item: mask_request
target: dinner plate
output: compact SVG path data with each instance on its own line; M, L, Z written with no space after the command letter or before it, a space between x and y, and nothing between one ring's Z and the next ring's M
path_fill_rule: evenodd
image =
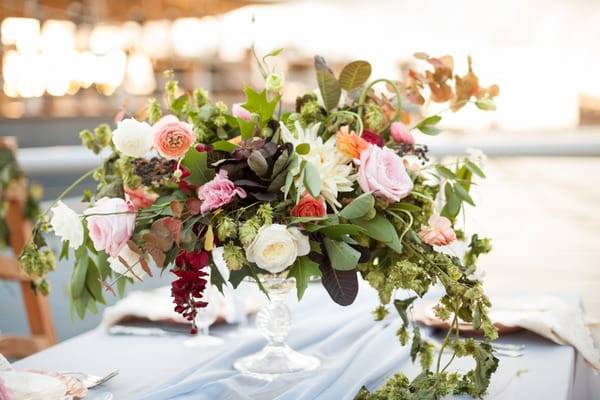
M65 396L67 389L65 384L55 377L30 372L20 371L0 371L0 378L4 381L4 385L13 392L18 400L60 400Z
M64 375L58 372L53 371L31 370L27 370L23 372L30 372L52 377L59 379L66 387L66 395L73 396L73 400L78 400L86 398L87 390L86 386L78 379L75 377Z

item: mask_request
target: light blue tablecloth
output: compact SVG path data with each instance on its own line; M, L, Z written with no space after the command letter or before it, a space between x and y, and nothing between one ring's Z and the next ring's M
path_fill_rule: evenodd
M301 303L290 301L293 317L293 327L287 343L295 349L320 357L323 365L316 371L279 377L270 383L239 374L232 367L234 360L260 349L266 342L257 330L239 330L226 326L216 327L212 333L225 339L225 345L207 349L184 348L185 336L153 337L129 336L111 336L98 328L16 363L17 368L85 371L98 375L119 368L120 374L100 389L114 393L115 400L129 399L154 400L177 399L213 400L218 399L272 399L287 400L314 399L351 400L362 385L372 389L382 384L386 377L401 370L412 378L420 369L409 361L409 348L400 346L394 334L400 323L397 316L385 322L374 322L371 313L377 303L375 294L364 286L355 304L350 307L341 307L331 302L321 286L311 284ZM600 400L600 380L569 346L560 346L530 333L523 332L507 336L499 341L526 344L525 356L518 358L502 358L498 371L492 379L488 399ZM462 371L471 367L471 360L459 359L452 366Z

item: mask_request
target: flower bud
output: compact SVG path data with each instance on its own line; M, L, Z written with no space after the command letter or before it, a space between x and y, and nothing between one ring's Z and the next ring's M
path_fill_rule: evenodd
M239 236L241 241L244 246L248 246L254 239L258 231L260 225L256 218L252 218L247 221L240 226L239 231Z
M224 241L229 238L235 238L237 235L237 225L231 217L223 217L218 220L217 226L217 236L220 241Z
M284 74L276 73L272 73L267 76L267 77L265 81L265 85L267 90L273 92L279 92L283 87L285 83L285 79L283 75Z
M221 101L217 101L215 105L219 113L223 114L227 113L228 109L228 107L225 103Z
M244 252L241 247L235 245L229 244L224 245L223 258L227 264L228 268L231 270L239 270L243 267L245 260Z

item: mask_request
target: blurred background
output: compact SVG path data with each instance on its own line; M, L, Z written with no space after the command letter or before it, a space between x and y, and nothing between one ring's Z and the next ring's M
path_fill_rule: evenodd
M104 122L114 125L114 116L123 108L133 114L145 106L148 97L163 98L165 79L162 72L171 68L183 89L203 88L229 105L243 99L243 83L261 88L263 80L251 57L250 46L254 42L259 55L283 46L286 50L274 60L277 71L285 75L284 101L291 107L297 95L316 88L313 70L313 55L323 55L336 72L352 59L368 59L374 67L372 77L401 78L408 67L414 65L413 52L423 51L433 56L454 55L457 75L466 72L468 55L473 56L473 66L483 86L500 85L496 112L485 112L469 107L454 115L444 116L445 133L435 138L415 135L439 156L462 155L467 147L482 148L489 158L486 169L488 179L478 186L478 205L469 220L468 229L493 238L495 251L481 260L487 275L486 286L493 292L545 292L578 294L590 316L600 319L600 215L597 211L600 199L600 2L593 0L556 0L543 3L531 0L506 0L502 2L371 0L272 1L250 0L1 0L0 5L1 72L0 105L0 136L16 136L19 143L18 159L32 180L44 185L46 199L54 198L73 180L99 161L79 146L78 132ZM69 322L65 286L72 272L68 261L49 276L54 288L50 299L54 319L60 341L97 325L100 316L90 316L84 321ZM18 285L0 281L0 332L25 334L27 327ZM168 281L167 273L163 279L148 280L135 288L156 287Z

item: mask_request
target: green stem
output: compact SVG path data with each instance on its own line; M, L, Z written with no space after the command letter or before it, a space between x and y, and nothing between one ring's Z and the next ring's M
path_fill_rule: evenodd
M439 116L455 107L465 105L463 104L471 103L475 103L475 101L469 100L464 100L456 103L443 109L437 113L427 117L428 118L434 117L435 116ZM416 124L409 129L412 130L419 129L416 127L420 124Z
M444 350L447 345L447 342L449 338L453 331L453 329L449 329L443 341L440 349L438 355L436 370L436 374L439 374L441 365L441 360L443 353ZM453 327L455 323L458 323L457 317L457 313L455 313L454 316L453 323L452 321L452 325Z
M360 136L364 128L362 120L359 114L351 111L345 110L341 110L330 114L327 118L324 123L324 126L327 128L329 124L335 117L340 116L346 115L351 117L355 119L357 126L357 132Z
M89 171L80 177L76 180L59 195L42 214L41 217L46 216L49 211L60 201L73 189L90 176L95 172L95 168L94 170Z

